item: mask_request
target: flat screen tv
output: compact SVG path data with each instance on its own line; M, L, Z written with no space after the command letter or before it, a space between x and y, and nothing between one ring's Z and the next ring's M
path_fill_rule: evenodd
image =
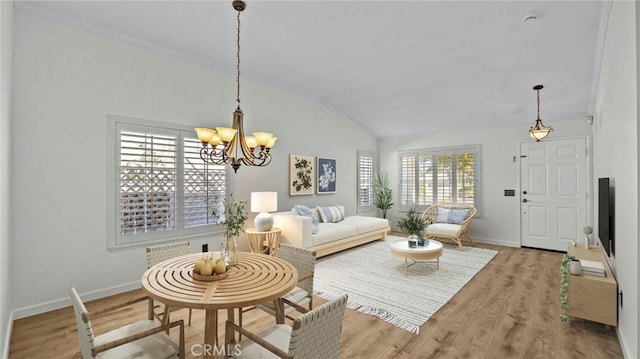
M610 256L613 252L615 256L614 215L614 189L610 182L610 178L599 178L598 183L599 194L598 195L598 236L608 256Z

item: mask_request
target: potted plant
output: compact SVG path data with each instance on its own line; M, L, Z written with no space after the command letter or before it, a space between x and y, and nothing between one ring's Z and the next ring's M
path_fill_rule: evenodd
M374 205L378 208L382 210L382 215L386 220L386 214L388 209L390 209L394 205L393 200L393 189L391 183L390 177L386 173L382 172L383 173L376 173L374 180L374 190L375 198Z
M564 254L562 258L561 265L560 295L560 320L563 322L567 321L568 318L567 313L569 309L568 290L568 277L570 273L569 264L576 258L572 255L568 254Z
M405 216L399 219L397 224L398 228L403 232L407 234L410 239L416 239L424 245L423 234L425 229L428 224L427 220L422 218L421 214L413 207L411 207Z
M224 226L224 237L222 245L222 254L228 266L232 266L237 265L238 258L237 253L237 242L236 238L244 231L245 224L248 218L248 214L245 209L248 201L243 201L235 202L233 198L233 194L230 194L228 199L224 202L223 211L221 211L219 207L214 207L211 212L212 216L216 219L216 223Z

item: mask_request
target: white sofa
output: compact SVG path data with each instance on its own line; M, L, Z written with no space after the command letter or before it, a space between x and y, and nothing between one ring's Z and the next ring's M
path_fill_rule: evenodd
M272 213L274 221L274 227L278 227L281 231L281 241L295 246L312 250L316 252L316 256L320 257L365 243L377 240L386 240L387 233L390 229L388 220L376 217L358 216L348 216L336 223L324 223L319 217L318 232L313 234L312 217L294 214L290 211ZM316 208L311 209L318 214Z

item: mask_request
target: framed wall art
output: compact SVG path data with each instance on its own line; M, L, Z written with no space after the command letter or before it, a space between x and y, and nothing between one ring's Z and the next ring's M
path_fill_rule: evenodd
M313 156L297 155L291 154L289 160L289 183L290 195L310 195L314 193L315 164Z
M336 192L336 159L325 158L321 157L317 157L317 191L318 194L327 194Z

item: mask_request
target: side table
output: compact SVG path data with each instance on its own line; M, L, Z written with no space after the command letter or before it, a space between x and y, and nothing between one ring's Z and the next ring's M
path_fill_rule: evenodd
M263 253L268 254L272 256L276 256L278 249L280 245L281 237L281 230L276 227L272 227L272 229L268 231L257 231L255 227L252 227L245 230L246 235L247 234L251 251L257 253Z

